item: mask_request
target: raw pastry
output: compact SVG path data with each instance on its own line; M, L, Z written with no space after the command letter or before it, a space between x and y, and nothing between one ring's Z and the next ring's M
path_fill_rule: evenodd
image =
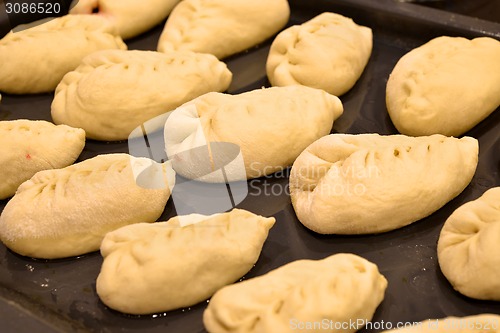
M232 76L226 65L212 55L187 52L173 52L166 54L149 51L135 51L108 50L94 53L85 58L80 66L66 75L58 86L52 106L52 117L55 123L81 127L86 131L88 138L113 141L127 139L134 129L150 119L173 110L182 104L211 91L224 91L229 87Z
M77 3L70 12L72 14L90 14L95 13L111 20L117 27L121 37L125 39L131 38L141 34L149 30L163 21L170 13L174 7L180 0L87 0L78 0Z
M302 330L299 325L306 323L350 323L365 322L371 320L376 309L384 298L384 294L388 281L380 274L376 265L362 258L352 254L336 254L320 261L306 260L295 261L259 277L244 281L221 289L212 297L203 317L205 327L209 333L268 333L285 333ZM329 328L323 326L321 332L339 332L333 325ZM357 331L363 327L351 327L341 330L347 333Z
M243 210L236 209L229 213L219 214L210 216L194 215L175 217L166 222L150 224L138 224L122 228L106 235L100 247L104 260L96 285L98 295L106 305L121 312L133 314L146 314L166 311L191 306L207 299L218 289L239 279L251 269L258 259L269 230L275 222L275 218L265 218Z
M125 154L109 154L96 157L62 169L41 171L20 186L16 194L7 204L0 217L0 239L10 249L22 255L38 258L50 259L74 256L98 250L104 235L108 232L126 225L141 222L153 222L161 216L170 194L170 188L174 183L174 175L168 162L161 166L165 187L157 189L143 188L136 184L134 171L135 163L141 163L143 159L137 159Z
M471 40L459 37L439 37L418 48L413 50L401 58L388 79L386 95L388 112L398 131L404 134L414 136L435 134L437 133L450 136L459 136L472 128L493 112L500 104L500 42L492 38L484 37Z
M272 86L285 86L299 84L324 90L333 95L340 96L352 88L361 75L370 57L372 49L372 32L370 28L358 25L349 18L333 13L324 13L301 25L292 26L279 34L272 44L267 62L267 74Z
M307 228L322 234L364 234L385 232L405 226L430 215L463 191L473 178L478 161L478 142L475 138L466 137L459 139L437 135L413 138L401 135L381 136L374 134L351 135L335 134L320 139L308 147L297 159L292 168L290 179L290 190L292 202L298 218Z
M240 148L244 162L244 173L236 169L240 164L228 164L226 172L230 181L261 177L282 170L291 165L297 156L311 143L330 132L334 122L343 112L342 104L338 98L321 90L300 86L291 86L256 90L238 95L231 95L216 93L210 93L200 97L180 107L168 118L165 127L166 152L173 162L174 169L186 178L217 182L222 181L215 169L212 175L208 163L195 163L196 157L182 152L195 152L194 148L205 145L210 142L230 143ZM183 153L181 158L175 158L178 153Z
M495 314L481 314L467 317L450 317L439 319L433 319L421 322L408 327L381 332L384 333L500 333L500 316Z
M174 9L167 22L159 41L158 48L159 52L168 52L174 50L186 50L212 54L220 59L245 50L262 42L271 37L287 24L290 14L290 9L287 0L256 0L252 1L240 0L184 0Z
M66 167L74 163L82 151L85 145L85 132L81 129L73 128L64 125L58 126L45 121L17 120L13 121L0 121L0 200L13 196L19 186L39 171Z
M438 244L438 257L441 270L456 290L469 297L484 300L491 300L500 301L500 186L485 192L483 196L476 200L465 204L459 208L448 218L441 232Z
M116 33L116 28L105 19L97 16L85 15L68 15L50 21L44 24L18 32L9 34L0 40L0 91L13 94L45 93L53 91L66 73L76 68L85 56L96 51L104 49L126 49L126 45Z

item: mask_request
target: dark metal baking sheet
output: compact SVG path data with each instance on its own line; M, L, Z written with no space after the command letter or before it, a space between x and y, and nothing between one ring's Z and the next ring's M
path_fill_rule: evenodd
M431 216L404 228L380 235L358 236L321 236L309 231L298 222L286 191L288 181L286 172L251 182L249 196L238 206L260 214L276 216L277 221L269 236L258 263L244 278L261 275L288 262L299 259L319 259L335 253L348 252L360 255L376 263L389 282L384 301L375 314L372 322L411 322L454 315L461 316L483 313L500 313L500 304L469 299L455 292L440 272L436 255L436 244L442 225L451 212L465 202L475 199L489 188L500 185L500 113L497 111L467 134L480 140L480 158L477 172L471 184L462 194ZM92 331L97 332L203 332L202 315L206 302L190 308L152 316L137 317L124 315L106 308L99 300L95 291L95 282L102 260L98 252L77 258L53 261L40 261L19 256L0 245L0 332L33 331L32 326L41 332ZM292 16L290 24L297 24L325 11L336 12L353 18L357 23L369 26L374 30L374 49L369 63L362 77L353 89L341 98L346 112L335 124L333 132L357 134L364 133L396 134L385 107L385 85L389 74L399 58L413 48L441 35L463 36L467 37L488 36L500 39L500 25L493 23L390 0L291 0ZM265 62L271 41L226 60L235 77L228 92L237 93L269 85L265 75ZM51 94L31 96L4 96L0 106L0 119L50 119ZM102 153L127 152L127 143L107 143L88 141L80 160ZM129 49L154 49L163 26L159 26L152 31L129 42ZM161 219L165 220L175 215L175 210L170 200ZM264 187L274 190L274 196L265 195ZM2 211L7 201L0 201Z

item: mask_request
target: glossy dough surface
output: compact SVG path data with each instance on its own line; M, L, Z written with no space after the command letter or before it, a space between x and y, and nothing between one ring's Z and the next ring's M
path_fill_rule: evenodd
M274 225L275 219L262 217L243 210L236 209L228 213L209 216L195 215L175 217L166 222L150 224L138 224L125 227L108 234L102 242L101 250L104 260L97 282L97 292L102 301L108 306L121 312L133 314L147 314L167 311L194 305L211 297L218 289L239 279L250 270L257 261L269 230Z
M500 106L500 41L485 37L470 40L463 38L439 37L411 51L401 58L391 74L387 84L386 100L389 114L395 126L401 133L414 136L436 134L441 134L451 136L459 136L474 127Z
M290 179L290 187L292 203L298 218L307 228L322 234L361 234L378 233L393 230L407 225L428 216L440 208L463 191L470 182L475 172L478 160L478 142L475 138L466 137L459 139L435 135L427 137L407 137L402 135L382 136L375 134L347 135L341 134L334 134L322 138L311 145L298 157L292 168Z
M334 122L343 112L342 104L337 97L320 90L301 86L260 89L238 95L210 93L200 97L178 108L168 119L165 126L165 145L168 156L173 159L173 166L176 171L187 178L211 181L217 181L215 174L205 174L202 163L177 163L176 154L187 152L211 142L228 142L240 148L244 163L243 176L229 164L226 172L230 180L261 177L282 170L291 165L297 156L311 143L330 132ZM185 153L181 159L186 160L189 155Z
M333 95L340 96L352 88L361 75L369 59L372 49L372 32L370 28L358 25L349 18L333 13L324 13L301 25L292 26L279 34L272 44L267 62L267 74L272 86L285 86L299 84L324 90Z
M98 140L113 141L127 139L133 130L148 120L173 110L182 104L211 91L224 91L230 86L232 75L225 65L212 55L187 52L173 52L166 54L148 51L132 51L108 50L95 53L85 58L80 66L66 75L58 86L52 106L52 117L55 123L81 127L86 131L87 137Z
M20 186L16 194L7 204L0 217L0 239L10 249L22 255L38 258L51 259L75 256L98 250L104 235L108 232L126 225L141 222L153 222L161 216L170 194L170 188L174 183L174 177L169 165L165 163L163 167L165 186L160 189L142 188L136 184L133 164L138 160L126 154L109 154L96 157L62 169L41 171Z
M484 300L491 300L500 301L500 186L486 191L483 196L474 201L469 202L460 207L448 218L441 232L438 244L438 257L441 270L456 290L469 297Z
M174 7L180 0L87 0L78 0L76 5L70 11L71 14L91 14L97 11L97 14L111 21L118 29L120 36L124 39L132 38L149 30L163 21L170 13Z
M99 50L108 49L126 49L126 46L116 32L116 28L109 22L102 17L87 15L68 15L50 21L44 24L22 31L9 34L0 40L0 91L12 94L21 94L44 93L53 91L66 73L76 68L85 56Z
M384 298L387 281L379 272L377 266L362 258L351 254L337 254L322 260L302 260L293 262L272 271L264 275L222 288L212 297L203 317L205 327L209 333L279 333L292 332L295 324L298 328L298 323L330 321L341 323L371 320L376 309ZM341 331L346 333L358 331L354 328ZM325 329L321 332L338 332L334 329Z
M212 54L220 59L243 51L262 42L271 37L287 24L290 14L290 9L287 0L256 0L252 1L240 0L184 0L175 8L168 19L164 30L159 41L158 48L159 52L168 52L174 50L186 50Z
M14 121L0 121L0 200L13 196L19 186L39 171L66 167L74 163L84 148L85 142L85 132L81 129L73 128L65 125L57 126L51 123L44 121L16 120Z

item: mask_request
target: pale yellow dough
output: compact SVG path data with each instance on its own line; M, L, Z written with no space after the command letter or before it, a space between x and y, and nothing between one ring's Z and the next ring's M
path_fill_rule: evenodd
M116 28L105 19L97 16L85 15L68 15L50 21L39 26L18 32L9 34L0 40L0 91L12 94L23 94L44 93L53 91L66 73L76 68L85 56L99 50L108 49L126 49L126 45L117 35Z
M147 314L167 311L192 306L209 298L220 288L236 281L249 271L257 261L269 231L275 222L275 218L267 218L256 215L244 210L236 209L228 213L209 216L195 215L175 217L166 222L150 224L138 224L122 228L106 235L100 247L104 260L96 285L97 292L103 303L113 309L129 314Z
M333 13L324 13L301 25L292 26L279 34L272 44L267 62L267 74L272 86L285 86L299 84L324 90L333 95L340 96L352 88L361 75L370 57L372 49L372 32L370 28L358 25L349 18Z
M160 217L169 198L174 181L174 174L169 164L165 163L162 167L164 183L164 187L156 189L143 188L136 184L136 175L133 169L135 164L146 159L137 159L125 154L109 154L96 157L62 169L41 171L20 186L14 197L8 202L0 217L0 239L8 248L22 255L37 258L51 259L75 256L98 250L102 240L106 233L126 225L141 222L154 222Z
M450 317L439 319L432 319L415 324L413 326L381 332L384 333L500 333L500 316L495 314L481 314L467 317Z
M126 140L134 129L150 119L173 110L182 104L211 91L224 91L230 86L232 75L225 65L212 55L189 52L173 52L166 54L149 51L135 51L108 50L94 53L85 58L80 66L66 75L58 86L52 106L52 117L55 123L81 127L85 130L89 138L106 141Z
M63 125L58 126L45 121L13 120L15 121L0 121L0 200L13 196L20 185L38 172L44 170L62 168L70 165L75 162L85 146L85 134L84 130Z
M400 133L415 136L437 134L452 136L459 136L471 129L484 119L500 106L500 41L490 38L484 37L471 40L459 37L439 37L411 51L401 58L393 70L387 83L386 98L388 112L395 126Z
M230 143L240 148L242 159L242 170L239 170L239 163L226 164L226 174L229 180L239 180L264 176L282 170L291 165L298 155L310 144L319 138L330 133L334 122L343 112L343 106L338 98L321 90L300 86L290 86L255 90L238 95L211 93L202 96L182 106L174 111L165 124L165 144L167 155L172 159L174 170L188 178L216 182L220 182L217 172L211 173L205 171L211 167L197 161L193 149L211 142L221 142Z
M430 215L462 192L472 180L478 161L478 142L475 138L466 137L459 139L435 135L427 137L409 137L401 135L383 136L376 134L346 135L342 134L334 134L322 138L311 145L298 157L293 166L290 177L290 191L293 206L300 222L313 231L323 234L364 234L385 232L405 226Z
M220 59L246 50L270 38L287 24L290 14L290 9L287 0L256 0L252 1L242 0L184 0L174 9L168 19L159 41L158 48L159 52L168 52L174 50L186 50L212 54Z
M163 21L170 13L180 0L78 0L70 12L72 14L92 14L97 10L96 14L110 20L113 24L117 26L120 36L124 39L132 38L149 30Z
M484 300L500 301L500 186L487 191L479 198L460 207L448 218L441 232L438 244L438 257L440 266L443 273L457 291L469 297Z
M376 309L383 300L388 281L380 274L376 265L358 256L351 254L336 254L322 260L305 260L295 261L261 276L222 288L211 299L203 317L205 327L209 333L285 333L296 331L306 332L298 329L299 324L329 321L333 323L365 322L371 320ZM355 332L363 327L341 330L346 333ZM338 332L334 327L330 329L324 328L321 332Z

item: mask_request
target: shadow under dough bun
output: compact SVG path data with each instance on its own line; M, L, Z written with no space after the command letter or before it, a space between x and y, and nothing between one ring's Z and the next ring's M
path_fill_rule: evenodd
M231 212L209 216L197 215L177 216L168 221L151 224L136 224L119 229L106 235L101 246L101 251L104 261L96 285L97 292L103 303L113 309L130 314L148 314L168 311L192 306L209 298L220 288L236 281L249 271L257 261L269 231L275 223L275 219L262 217L244 210L236 209Z
M183 105L173 112L165 124L165 145L167 154L172 160L174 169L186 178L210 182L226 182L217 171L210 168L215 158L221 155L231 155L230 149L218 149L205 164L196 160L195 148L214 142L226 143L240 151L241 155L225 165L227 180L231 181L262 177L287 168L308 145L331 131L334 121L343 113L343 106L338 98L321 90L300 86L260 89L236 95L209 93Z
M272 44L267 62L267 74L272 86L284 86L298 84L325 90L329 93L338 96L342 95L352 88L361 75L369 59L372 49L372 32L370 28L358 25L349 18L333 13L324 13L303 24L290 27L279 34Z
M47 259L52 259L76 256L98 250L105 234L120 227L130 224L144 222L154 222L160 217L170 196L170 189L174 183L174 175L168 162L162 166L165 182L163 188L151 189L137 185L134 168L146 160L142 158L138 159L126 154L108 154L95 157L62 169L41 171L20 186L16 194L7 204L0 217L0 239L11 250L25 256Z
M387 83L386 98L388 112L395 126L400 133L415 136L437 134L441 134L449 136L459 136L471 129L484 119L500 106L500 41L486 37L478 38L471 40L459 37L439 37L411 51L401 58L393 70Z
M63 125L58 126L45 121L16 120L12 121L0 121L0 200L13 196L20 185L38 172L44 170L62 168L73 164L79 156L85 145L85 134L84 130Z
M167 54L149 51L135 51L108 50L94 53L85 58L80 66L66 75L57 87L51 113L55 123L84 128L88 138L106 141L126 140L134 129L151 119L166 113L199 96L212 91L225 91L231 83L232 75L227 66L212 55L189 52L171 52Z
M467 203L457 209L446 221L440 235L438 243L438 257L440 266L443 273L457 291L469 297L477 299L500 301L500 186L487 191L479 199Z
M336 254L322 260L299 260L276 269L264 275L222 288L212 298L203 316L205 328L211 333L288 333L298 329L298 324L323 322L336 323L354 323L370 321L382 300L387 286L387 280L380 274L376 265L358 256L351 254ZM347 333L354 332L363 327L359 326L340 330ZM322 328L322 332L339 332L332 325L332 329Z
M0 91L12 94L24 94L45 93L54 91L64 75L77 67L84 57L98 50L111 49L126 49L126 46L118 35L115 27L107 20L98 16L88 15L68 15L52 20L44 24L25 30L9 34L0 40Z
M478 141L470 136L459 139L435 135L427 137L409 137L401 135L383 136L376 134L347 135L343 134L334 134L322 138L310 145L297 159L293 165L290 177L290 188L292 203L298 218L302 224L313 231L323 234L365 234L385 232L405 226L430 215L462 192L472 180L478 161Z
M124 39L132 38L149 30L162 22L170 13L174 7L181 0L78 0L76 4L70 11L71 14L94 14L97 10L97 14L109 20L116 26L121 37Z
M184 0L174 9L168 19L159 41L158 48L159 52L168 52L174 50L185 50L212 54L221 59L248 49L270 38L287 24L290 14L290 8L287 0L195 0Z

